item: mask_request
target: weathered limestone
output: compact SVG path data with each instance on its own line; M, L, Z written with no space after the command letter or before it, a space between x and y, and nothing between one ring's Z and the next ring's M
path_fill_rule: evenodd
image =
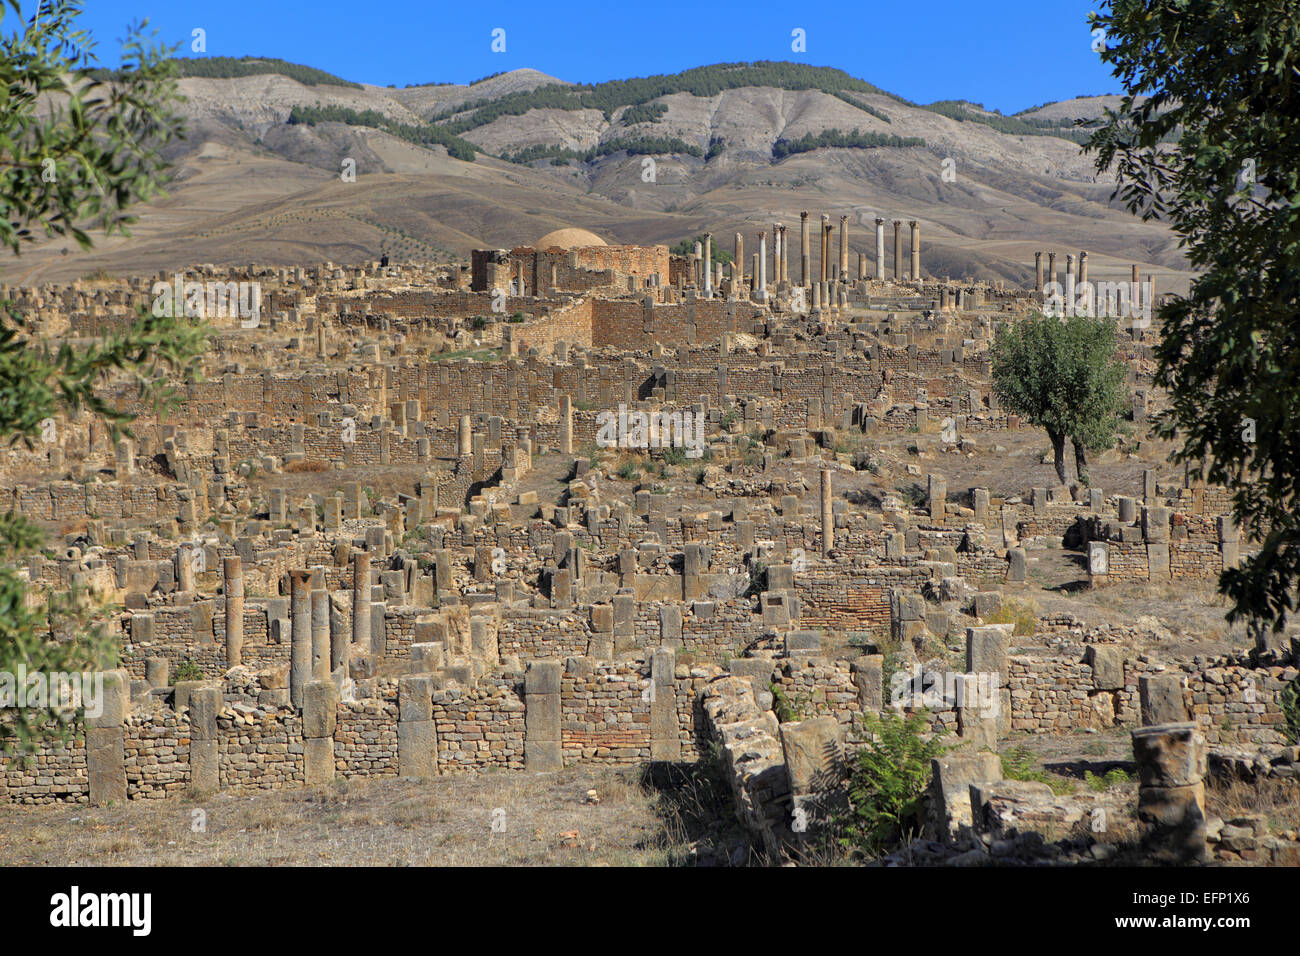
M829 279L831 246L830 239L831 226L829 216L823 213L821 217L820 240L820 280L823 284Z
M733 285L732 298L745 298L743 270L745 261L744 256L744 241L742 232L735 232L734 237Z
M902 220L893 220L894 232L894 271L893 278L897 281L902 279L902 238L901 234L902 224Z
M223 559L226 626L226 659L228 667L239 666L242 662L244 611L244 586L242 572L242 559L237 555Z
M353 557L353 572L354 580L352 610L352 645L363 652L369 652L371 646L370 607L370 555L365 552L358 552Z
M399 774L403 777L424 778L436 776L438 772L437 761L438 740L433 712L432 695L434 686L432 677L426 673L399 677L398 688L399 720L398 725L398 754Z
M216 685L205 684L195 687L189 692L188 701L191 739L189 793L194 796L210 795L220 789L219 756L217 726L217 717L223 705L221 688Z
M881 281L885 280L885 219L881 217L875 217L876 231L876 259L875 278Z
M810 238L808 218L808 213L805 211L800 213L801 225L801 275L800 286L807 288L810 283L810 265L809 261L810 247Z
M544 772L561 770L563 766L561 743L561 700L562 662L553 660L534 660L528 662L525 674L525 705L526 711L525 768L530 772Z
M820 495L822 538L822 555L829 555L834 547L834 524L832 490L832 477L830 469L822 469L820 473Z
M921 280L920 267L919 232L919 223L915 219L909 222L911 230L911 266L910 277L912 281L916 282Z
M1144 826L1143 845L1156 861L1182 864L1203 862L1207 855L1204 779L1206 768L1205 739L1193 722L1167 722L1132 730L1132 744L1139 775L1138 819Z
M303 685L304 778L307 786L324 785L335 778L334 738L337 725L337 710L340 698L339 690L331 680L310 680Z
M305 569L294 569L289 572L291 593L290 668L290 700L294 707L301 708L303 704L303 688L312 676L312 644L311 572Z
M927 827L931 838L946 842L953 842L973 825L971 790L973 786L990 784L1002 778L1001 762L997 753L991 752L970 753L958 751L944 754L932 760L929 791Z
M1143 725L1156 725L1182 722L1189 719L1185 703L1182 677L1176 673L1143 674L1139 679L1141 719Z
M100 717L85 717L85 746L89 801L93 807L124 803L127 798L127 785L125 763L125 737L124 722L130 707L129 673L120 669L103 673L103 703Z
M573 454L573 416L572 401L569 395L560 395L559 441L561 454Z
M849 250L848 245L848 216L843 214L840 218L839 247L839 275L842 281L847 281L848 277Z
M942 521L946 513L946 502L947 488L946 479L938 475L932 474L928 476L928 506L931 519L937 521Z
M659 647L651 654L650 693L650 743L652 760L674 762L681 760L681 743L678 726L676 690L673 675L675 663L675 653L671 647Z
M713 298L713 279L711 233L705 232L703 243L703 294L706 299Z
M1044 276L1043 251L1035 251L1035 293L1041 296L1044 286Z
M766 303L768 298L767 289L767 273L766 232L760 232L758 237L759 245L759 254L758 259L759 265L755 300L760 303Z
M311 679L318 681L328 680L331 669L330 607L328 592L322 589L315 589L310 592L311 610Z
M462 415L459 421L457 439L457 455L462 458L471 456L473 452L473 435L471 419L469 415Z

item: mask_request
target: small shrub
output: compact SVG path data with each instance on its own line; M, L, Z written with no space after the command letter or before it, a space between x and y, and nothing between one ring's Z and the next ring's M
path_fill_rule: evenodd
M178 665L169 682L172 685L182 681L197 681L203 679L203 674L199 666L194 660L187 658Z
M925 792L930 780L931 761L946 750L934 737L926 741L921 735L927 724L920 711L904 717L887 712L878 717L868 713L864 714L863 728L879 739L861 749L850 759L848 779L850 811L837 821L838 841L843 848L859 855L877 856L921 827Z
M785 694L778 683L774 681L768 685L773 697L773 711L779 722L784 723L804 720L807 716L806 711L808 700L802 696L792 699Z
M1290 744L1295 745L1300 744L1300 677L1290 683L1279 695L1279 703L1284 720L1285 728L1285 734Z
M1022 746L1018 746L1000 757L1004 779L1044 783L1057 795L1074 791L1074 784L1067 780L1047 773L1036 767L1037 759L1033 752Z
M993 624L1014 624L1014 636L1029 636L1035 633L1038 625L1037 608L1029 602L1008 601L996 612L989 617L986 623Z

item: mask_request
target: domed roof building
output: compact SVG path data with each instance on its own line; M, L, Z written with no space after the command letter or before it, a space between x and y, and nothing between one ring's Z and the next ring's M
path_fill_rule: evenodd
M606 242L593 232L579 228L566 227L551 231L536 241L535 248L542 250L557 247L565 249L601 246L607 246Z

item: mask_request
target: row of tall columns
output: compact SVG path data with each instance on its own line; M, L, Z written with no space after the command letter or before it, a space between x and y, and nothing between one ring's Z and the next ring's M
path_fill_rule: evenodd
M822 214L819 241L820 260L816 282L849 281L849 216L840 216L839 233L838 268L831 262L834 251L833 225L830 216ZM786 226L780 223L772 223L772 280L778 284L790 282ZM752 296L759 301L767 301L768 273L766 231L758 234L759 252L751 258ZM800 212L800 286L814 288L809 213ZM733 297L743 297L745 257L743 233L736 232L735 237L735 262L732 269ZM876 217L876 260L875 277L882 281L886 276L885 219ZM910 220L911 240L909 278L920 278L920 227L918 221ZM903 220L895 220L894 278L902 280L905 275L903 268L902 233ZM707 263L711 252L711 235L705 234L703 243L696 243L696 257ZM702 271L697 278L705 296L712 296L714 286L711 272ZM868 271L865 254L859 253L858 279L867 279Z
M1048 284L1058 284L1058 276L1056 266L1057 253L1053 251L1035 251L1035 292L1042 295ZM1138 264L1131 264L1131 286L1130 303L1132 308L1139 308L1145 300L1154 305L1155 291L1154 275L1148 274L1145 289L1143 288ZM1071 253L1066 255L1066 282L1064 286L1068 290L1071 282L1076 286L1081 286L1089 281L1088 266L1088 250L1080 250L1077 257ZM1044 254L1048 258L1044 266Z
M1055 263L1057 253L1053 251L1046 253L1048 260L1045 274L1043 259L1044 253L1038 250L1035 254L1035 292L1043 292L1045 281L1056 282L1057 276ZM1074 276L1076 283L1082 284L1088 281L1088 250L1081 250L1077 258L1072 254L1066 254L1066 274ZM1133 283L1138 282L1138 266L1133 265Z

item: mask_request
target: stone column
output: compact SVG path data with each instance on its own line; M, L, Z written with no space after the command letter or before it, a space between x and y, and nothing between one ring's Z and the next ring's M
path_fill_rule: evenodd
M822 536L822 555L829 555L834 546L834 530L831 471L823 468L820 473L820 493Z
M1088 273L1087 269L1089 253L1085 250L1081 250L1078 259L1078 284L1082 285L1088 281Z
M652 652L650 663L650 685L648 689L650 710L651 756L652 761L678 762L681 758L681 745L678 722L675 684L673 675L675 658L673 649L669 647L659 647Z
M920 270L919 229L919 225L918 221L913 220L909 222L911 230L911 280L919 282L921 277Z
M293 706L301 709L303 705L303 687L311 679L312 649L311 572L305 569L294 569L289 572L291 593L290 668L290 699Z
M330 630L330 667L331 673L342 668L346 677L346 669L350 656L350 625L345 615L346 607L339 594L329 594Z
M875 276L877 280L885 280L885 220L880 217L875 218L876 232L876 265Z
M1204 862L1208 855L1204 784L1206 769L1206 742L1194 722L1170 722L1133 730L1131 735L1134 755L1138 768L1139 784L1137 816L1144 828L1143 843L1150 855L1160 862L1182 864Z
M705 233L703 245L703 261L702 269L703 277L703 293L705 298L712 298L713 292L713 274L711 240L711 233Z
M834 270L832 267L831 258L833 254L833 243L832 236L833 226L828 215L823 214L821 218L822 244L821 281L826 282L832 279Z
M125 804L127 797L124 721L130 705L129 674L124 670L114 670L103 673L102 710L98 717L85 716L85 753L89 803L93 806L104 806L110 803Z
M1057 275L1055 262L1056 258L1056 253L1053 251L1048 253L1048 283L1057 283Z
M776 222L772 226L772 285L780 284L781 279L781 230L777 229Z
M312 680L304 684L303 693L304 781L307 786L321 785L333 781L335 774L334 739L337 723L337 709L340 698L339 690L331 680Z
M371 645L370 622L371 615L370 602L370 557L368 553L358 552L353 559L354 584L353 589L352 628L352 644L360 647L362 653L368 653Z
M195 570L194 551L195 545L189 544L182 544L178 549L176 560L176 575L178 590L182 592L193 592L195 588Z
M422 674L399 677L399 702L398 747L399 774L404 777L431 777L437 775L437 739L432 702L433 682L430 676Z
M329 593L322 589L311 590L310 598L311 636L311 679L318 681L329 680L331 667L330 618Z
M242 662L244 599L244 585L242 575L242 561L238 555L223 559L226 624L226 658L228 667L239 666Z
M807 287L810 283L810 265L809 261L810 247L810 239L808 217L808 213L805 211L800 213L801 221L801 287Z
M202 685L190 689L188 706L190 723L190 772L187 791L193 796L199 797L212 794L220 789L219 759L217 717L223 703L222 691L218 685Z
M561 395L560 400L559 434L560 454L573 454L573 426L572 403L571 398L567 395Z
M558 771L564 766L561 744L561 700L562 662L557 660L534 660L528 662L525 674L525 769L530 772Z
M744 285L744 249L742 232L735 232L735 256L733 266L733 283L735 287L733 291L733 298L744 298L745 294Z
M778 281L789 285L788 253L788 248L787 227L782 224L779 228L781 239L780 272Z
M766 232L759 232L759 269L755 299L761 303L766 303L767 297Z
M848 237L848 216L843 214L840 218L839 251L839 269L841 281L848 281L848 268L849 260Z
M458 429L458 457L467 457L472 455L472 428L470 416L465 415L460 418Z
M902 275L902 241L901 236L902 220L893 220L894 232L894 278L896 281L901 279Z
M1034 291L1036 295L1042 295L1044 284L1044 274L1043 251L1035 251L1035 287Z

